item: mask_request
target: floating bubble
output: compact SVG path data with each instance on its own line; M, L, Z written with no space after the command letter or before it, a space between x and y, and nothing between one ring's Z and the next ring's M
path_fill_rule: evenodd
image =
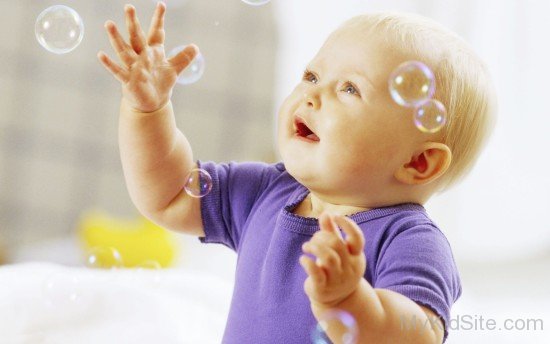
M314 344L331 344L332 342L327 335L326 332L334 330L342 334L342 338L336 342L346 344L355 344L358 336L358 328L355 320L352 315L344 311L333 309L335 310L330 310L324 313L316 326L311 333L311 338Z
M35 24L35 34L38 41L46 50L56 54L62 54L70 52L78 46L82 40L84 32L84 27L82 19L76 11L69 7L62 5L54 5L41 12L38 17Z
M42 288L42 295L46 306L51 307L64 307L77 306L82 302L81 284L79 279L75 276L65 273L53 273L45 279Z
M259 6L264 5L270 2L272 0L241 0L245 3L249 5L255 6Z
M212 189L212 179L210 175L206 170L200 169L194 169L188 174L187 181L184 187L185 190L188 195L198 198L206 196Z
M177 79L177 83L184 85L192 84L198 81L202 76L204 72L205 68L205 60L202 54L199 52L195 57L191 63L180 73ZM186 46L181 45L172 49L168 55L169 58L174 56L183 50Z
M392 73L389 80L389 90L392 97L396 103L402 106L415 107L424 101L433 97L435 90L435 80L433 72L426 65L421 62L415 61L408 61L398 66Z
M421 104L415 109L414 114L414 122L417 128L423 132L428 133L434 133L438 131L445 125L447 117L447 113L445 107L442 103L437 100L433 99L429 99Z
M119 268L123 266L122 258L119 252L115 248L111 247L94 247L88 251L86 262L86 266L93 268L107 269L114 268Z

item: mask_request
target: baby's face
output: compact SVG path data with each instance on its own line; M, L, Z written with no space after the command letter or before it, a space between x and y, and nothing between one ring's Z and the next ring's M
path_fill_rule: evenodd
M290 174L311 190L327 196L333 201L356 205L365 204L364 193L384 192L386 185L396 182L393 176L398 167L409 162L416 145L422 138L414 127L411 110L402 108L393 102L388 91L388 78L394 68L411 57L396 54L393 49L376 34L349 28L344 28L330 36L313 60L309 63L301 81L283 103L279 113L278 128L278 144L285 165Z

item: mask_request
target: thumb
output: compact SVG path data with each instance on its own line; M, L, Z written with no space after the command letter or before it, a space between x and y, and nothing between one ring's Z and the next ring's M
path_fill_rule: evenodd
M191 44L186 46L183 50L172 57L168 59L169 64L175 69L178 75L188 66L199 53L199 49L195 44Z

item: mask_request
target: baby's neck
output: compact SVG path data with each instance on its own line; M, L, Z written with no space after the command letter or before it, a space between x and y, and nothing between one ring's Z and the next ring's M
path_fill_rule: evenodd
M337 204L333 204L329 202L326 202L316 196L310 192L302 202L294 209L294 213L301 216L306 217L318 218L325 211L333 214L346 215L351 215L360 212L365 211L370 209L368 208Z

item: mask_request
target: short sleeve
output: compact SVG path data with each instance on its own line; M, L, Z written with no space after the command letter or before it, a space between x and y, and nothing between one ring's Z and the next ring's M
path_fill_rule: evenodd
M429 308L442 319L445 329L444 342L448 335L448 328L451 307L461 294L460 279L450 246L445 236L436 226L427 225L418 225L398 232L382 249L376 269L376 279L374 287L395 291L424 306Z
M238 249L244 225L260 193L268 185L266 175L281 172L273 165L257 162L227 163L202 162L198 161L199 168L206 170L212 178L212 190L201 199L201 212L205 236L198 239L203 243L216 243L225 245L235 251Z

